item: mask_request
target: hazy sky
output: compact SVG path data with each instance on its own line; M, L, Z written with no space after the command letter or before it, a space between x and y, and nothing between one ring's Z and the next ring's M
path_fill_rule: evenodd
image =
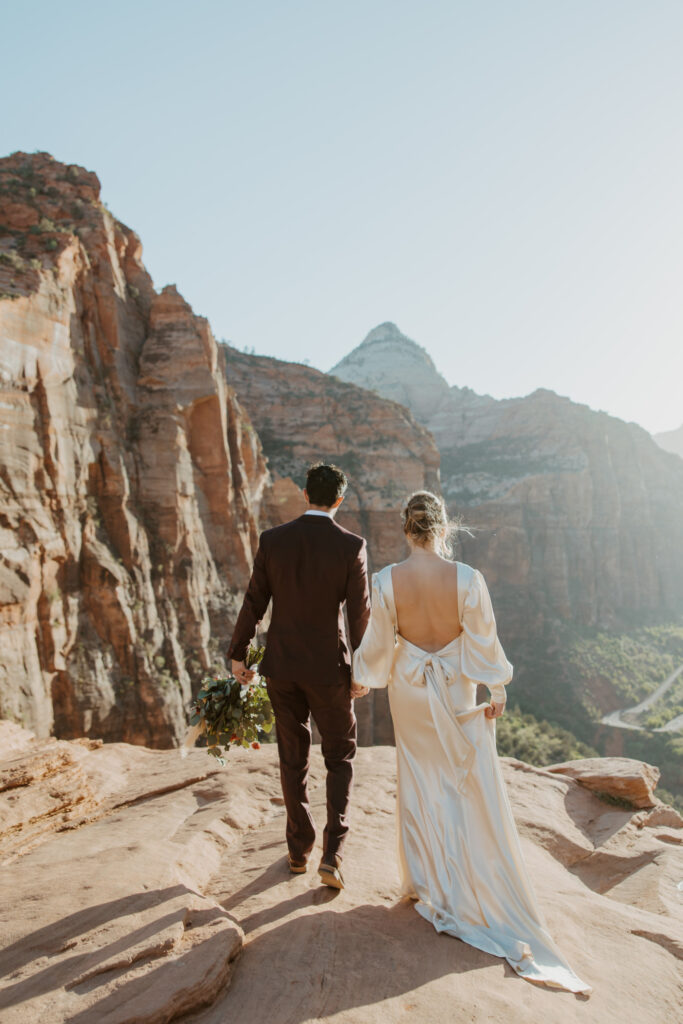
M173 281L198 312L209 317L216 336L257 351L328 368L386 319L427 347L448 381L502 398L546 387L657 431L683 424L683 0L451 0L308 0L215 0L97 3L35 0L32 4L2 3L4 104L0 125L0 152L43 150L98 172L109 208L143 237L146 263L158 287Z

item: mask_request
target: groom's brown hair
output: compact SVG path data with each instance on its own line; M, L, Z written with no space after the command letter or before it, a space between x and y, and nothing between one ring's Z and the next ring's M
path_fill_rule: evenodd
M310 504L330 509L346 490L349 483L345 474L337 465L318 462L309 467L306 480L306 490Z

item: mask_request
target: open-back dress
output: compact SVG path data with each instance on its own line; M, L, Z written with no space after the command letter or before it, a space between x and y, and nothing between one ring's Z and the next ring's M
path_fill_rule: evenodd
M371 620L353 660L354 681L370 688L389 687L389 699L396 739L399 866L403 893L417 899L416 910L440 932L445 932L495 956L505 958L518 974L532 981L584 993L592 991L573 971L551 939L530 883L496 751L495 720L485 717L486 704L476 704L476 683L486 684L493 699L502 701L513 671L500 644L488 589L480 571L458 561L458 609L462 632L438 652L427 652L399 635L390 565L373 576Z

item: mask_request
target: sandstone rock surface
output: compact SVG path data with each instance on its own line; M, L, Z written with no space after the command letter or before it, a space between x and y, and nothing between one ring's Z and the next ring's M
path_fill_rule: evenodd
M284 821L274 747L231 753L223 770L198 749L183 760L176 751L154 751L128 746L26 739L0 767L2 778L15 780L12 788L0 790L0 932L0 1014L4 1024L148 1024L178 1020L217 1024L235 1020L296 1024L391 1024L404 1018L427 1024L447 1018L451 1022L598 1024L622 1019L654 1024L677 1019L683 984L683 932L677 883L683 879L683 829L645 826L632 811L606 804L569 777L503 758L503 767L529 870L550 930L574 967L595 988L590 1000L533 986L517 977L505 963L435 931L399 896L395 862L395 752L384 746L359 751L346 867L348 888L339 895L318 885L316 872L291 877L285 860ZM58 813L44 815L49 794L76 762L92 796L83 810L66 800ZM322 827L325 800L322 761L316 748L311 783L314 817ZM26 804L20 815L13 799L21 790ZM31 816L44 821L40 833L32 832Z
M141 241L102 206L97 175L42 154L16 154L0 161L0 625L4 636L0 658L0 714L35 730L38 735L90 736L161 746L172 746L185 731L185 710L194 684L220 656L249 574L269 478L257 436L224 376L222 357L205 320L195 316L172 285L157 294L141 260Z
M555 764L547 766L548 771L568 776L592 791L601 792L626 801L636 808L650 808L655 806L658 801L654 792L660 776L660 770L655 766L628 758L607 757L603 758L589 758Z
M100 742L35 740L20 754L0 762L0 931L2 935L0 1009L2 1021L163 1022L212 1000L228 980L243 943L242 931L213 900L201 894L217 864L221 847L229 845L237 830L228 823L231 813L242 819L240 828L267 818L270 802L253 794L249 807L240 812L240 794L225 792L206 754L198 751L182 762L177 751L163 752L120 744L104 745ZM220 797L223 813L204 822L200 810ZM0 746L6 723L0 723Z

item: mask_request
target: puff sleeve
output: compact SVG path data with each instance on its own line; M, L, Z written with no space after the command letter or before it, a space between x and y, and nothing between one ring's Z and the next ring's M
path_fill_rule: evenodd
M506 699L505 688L512 678L513 667L506 657L497 635L496 622L488 589L483 576L478 570L474 570L463 605L462 619L463 635L461 670L463 675L474 682L482 683L487 686L494 701L503 703Z
M395 625L392 610L378 578L379 574L373 574L372 581L371 612L369 624L360 645L353 654L352 673L353 679L357 684L371 688L383 688L388 685L393 665L395 649Z

